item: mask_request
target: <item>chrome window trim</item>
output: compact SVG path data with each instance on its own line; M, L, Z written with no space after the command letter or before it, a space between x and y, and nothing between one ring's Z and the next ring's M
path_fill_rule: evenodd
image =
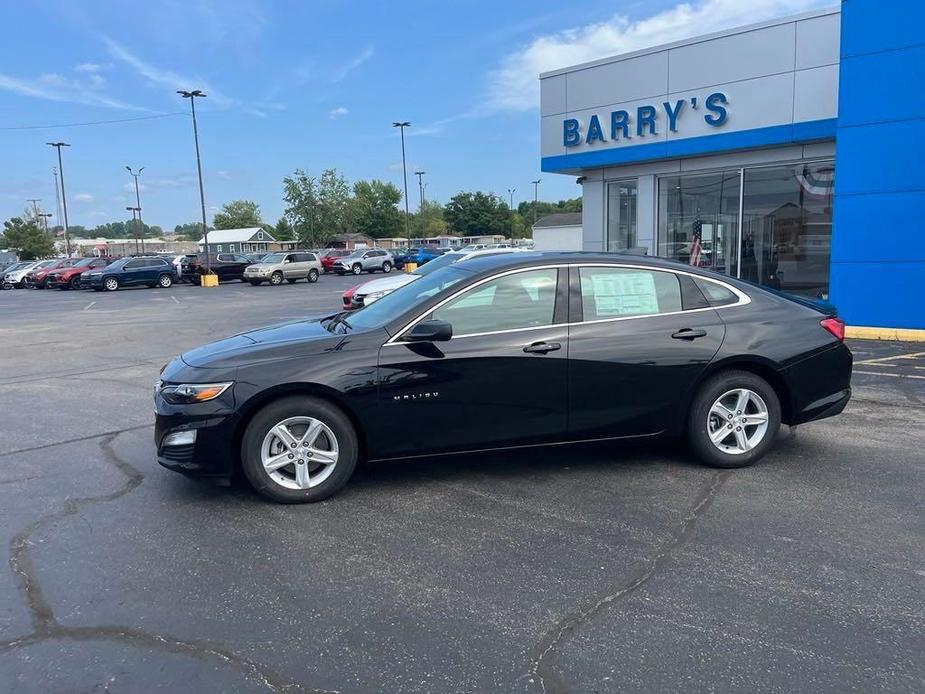
M617 262L562 263L521 268L517 268L491 276L458 291L404 326L382 346L411 344L400 340L403 334L412 328L427 316L459 296L485 283L501 277L521 272L546 269L599 267L643 270L679 274L717 284L734 293L738 298L738 302L716 307L710 306L701 308L661 313L652 313L601 319L570 322L467 334L454 335L451 340L489 335L595 324L693 313L697 312L722 310L746 305L752 302L747 294L722 280L693 273L680 269L655 267L630 263L623 263Z

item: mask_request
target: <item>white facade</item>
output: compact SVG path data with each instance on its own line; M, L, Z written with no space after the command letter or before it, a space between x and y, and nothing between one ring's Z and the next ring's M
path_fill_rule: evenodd
M541 146L543 171L583 177L583 249L592 251L615 250L614 229L608 229L608 213L613 220L615 195L608 182L631 181L633 201L632 240L624 245L647 248L650 254L658 254L658 188L661 177L701 171L743 171L746 167L834 158L834 133L838 99L840 10L836 8L755 25L542 74L541 79Z

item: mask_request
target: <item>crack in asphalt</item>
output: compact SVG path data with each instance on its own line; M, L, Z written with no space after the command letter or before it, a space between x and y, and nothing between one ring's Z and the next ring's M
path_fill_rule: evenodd
M35 446L7 451L0 451L0 457L31 452L44 449L73 443L77 443L110 436L114 437L124 433L152 427L154 424L145 424L112 431L103 432L95 434L43 444Z
M526 676L531 684L538 681L543 694L565 692L569 689L554 670L558 650L569 637L603 610L634 592L644 585L671 559L672 555L690 539L696 523L714 499L723 483L732 473L728 470L719 470L713 474L710 480L697 495L688 513L671 535L661 546L658 552L649 558L642 569L628 581L576 613L564 617L552 628L533 650L535 654Z
M0 640L0 653L48 641L59 640L82 641L104 641L149 648L172 654L184 655L203 660L218 660L240 672L251 681L273 692L304 692L316 694L338 694L334 691L305 687L299 684L287 682L261 665L245 657L197 640L188 640L117 625L70 627L60 624L55 618L53 609L45 595L30 553L31 538L34 533L72 515L76 515L86 506L115 500L130 493L142 483L144 474L119 456L111 446L120 433L146 427L133 428L79 439L101 438L99 445L105 457L126 479L122 486L109 493L65 500L61 508L42 516L21 530L11 539L9 564L18 584L31 620L33 633L13 639Z

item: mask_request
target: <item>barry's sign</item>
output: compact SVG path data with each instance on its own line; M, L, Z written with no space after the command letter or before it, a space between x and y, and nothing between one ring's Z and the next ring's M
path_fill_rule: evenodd
M615 110L610 113L609 125L607 129L597 114L591 115L586 127L576 118L563 119L563 144L567 147L573 147L583 143L592 144L596 141L604 142L608 140L627 140L636 137L640 138L658 134L658 125L660 109L653 105L640 105L633 114L625 110ZM660 105L670 131L677 132L682 115L688 109L695 111L701 110L706 111L702 117L709 126L719 127L727 121L728 97L720 91L711 94L701 103L696 96L689 99L677 100L673 103L666 101Z

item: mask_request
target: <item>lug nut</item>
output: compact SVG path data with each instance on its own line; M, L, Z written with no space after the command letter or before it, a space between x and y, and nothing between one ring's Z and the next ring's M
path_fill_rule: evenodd
M291 459L295 458L294 457L294 455L290 453L289 455L288 453L288 458Z

